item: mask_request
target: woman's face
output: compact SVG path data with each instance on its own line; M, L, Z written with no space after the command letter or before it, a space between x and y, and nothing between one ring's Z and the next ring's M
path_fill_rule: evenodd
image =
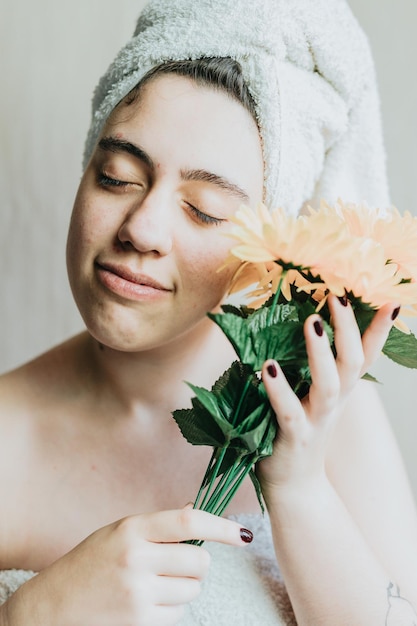
M166 344L200 325L204 328L207 311L213 310L224 297L232 270L217 272L227 256L233 240L227 236L231 226L229 219L242 203L254 205L262 200L263 170L261 145L256 125L249 113L237 102L221 92L199 86L184 77L169 75L157 77L145 86L136 102L116 108L105 128L84 175L76 198L68 236L67 261L70 282L76 302L91 334L100 342L118 350L133 351L148 349Z

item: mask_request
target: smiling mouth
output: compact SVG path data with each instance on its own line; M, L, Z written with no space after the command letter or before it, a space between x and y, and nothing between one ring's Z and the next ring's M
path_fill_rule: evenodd
M126 267L122 266L96 262L95 266L97 275L100 282L107 290L126 299L133 300L142 300L159 298L172 292L172 289L166 287L154 278L142 273L137 273Z

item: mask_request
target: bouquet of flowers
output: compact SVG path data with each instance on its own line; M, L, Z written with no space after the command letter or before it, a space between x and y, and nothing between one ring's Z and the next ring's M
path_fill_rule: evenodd
M247 475L252 479L260 504L263 509L260 486L253 468L258 460L271 454L277 431L276 421L259 373L265 360L272 358L278 361L294 392L301 398L307 393L311 382L303 331L303 323L311 313L320 312L325 330L334 351L333 336L327 298L330 293L351 302L361 334L365 331L377 310L386 303L397 302L403 314L417 315L417 218L406 212L403 216L394 208L384 212L339 201L334 207L323 202L318 210L309 209L307 214L295 218L286 216L281 209L270 212L261 204L256 211L242 206L233 219L232 237L237 241L227 262L241 261L232 281L230 293L251 289L246 295L253 299L248 306L223 305L223 313L208 315L222 330L233 345L238 358L209 390L188 383L195 394L191 409L175 410L173 416L185 437L191 444L213 446L213 453L193 507L221 515ZM417 368L417 339L398 317L382 350L385 355L405 367Z

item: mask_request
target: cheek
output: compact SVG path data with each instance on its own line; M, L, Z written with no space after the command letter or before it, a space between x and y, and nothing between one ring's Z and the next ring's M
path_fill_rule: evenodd
M205 302L210 301L212 306L215 306L227 291L234 271L233 267L220 269L228 257L230 245L222 243L222 245L211 246L203 244L191 253L188 254L185 260L184 271L183 275L187 282L186 289L199 298L204 299Z
M79 201L75 203L70 223L68 234L68 247L71 252L85 254L91 249L94 244L101 241L105 234L109 229L108 223L108 218L111 214L103 210L97 210L92 203Z

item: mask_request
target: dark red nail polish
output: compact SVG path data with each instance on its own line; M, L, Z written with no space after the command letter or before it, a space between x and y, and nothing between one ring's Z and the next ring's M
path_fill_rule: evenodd
M348 299L346 294L342 295L344 296L338 297L339 302L345 307L346 307L348 303Z
M323 325L321 320L316 320L313 325L316 333L320 338L323 335L324 329Z
M241 528L240 531L240 536L243 542L247 543L251 543L253 539L253 533L249 530L245 528Z
M270 377L271 376L272 378L276 378L278 373L275 364L271 364L267 366L267 371Z
M394 321L396 319L400 312L400 308L402 307L398 306L400 307L395 308L392 313L391 318Z

